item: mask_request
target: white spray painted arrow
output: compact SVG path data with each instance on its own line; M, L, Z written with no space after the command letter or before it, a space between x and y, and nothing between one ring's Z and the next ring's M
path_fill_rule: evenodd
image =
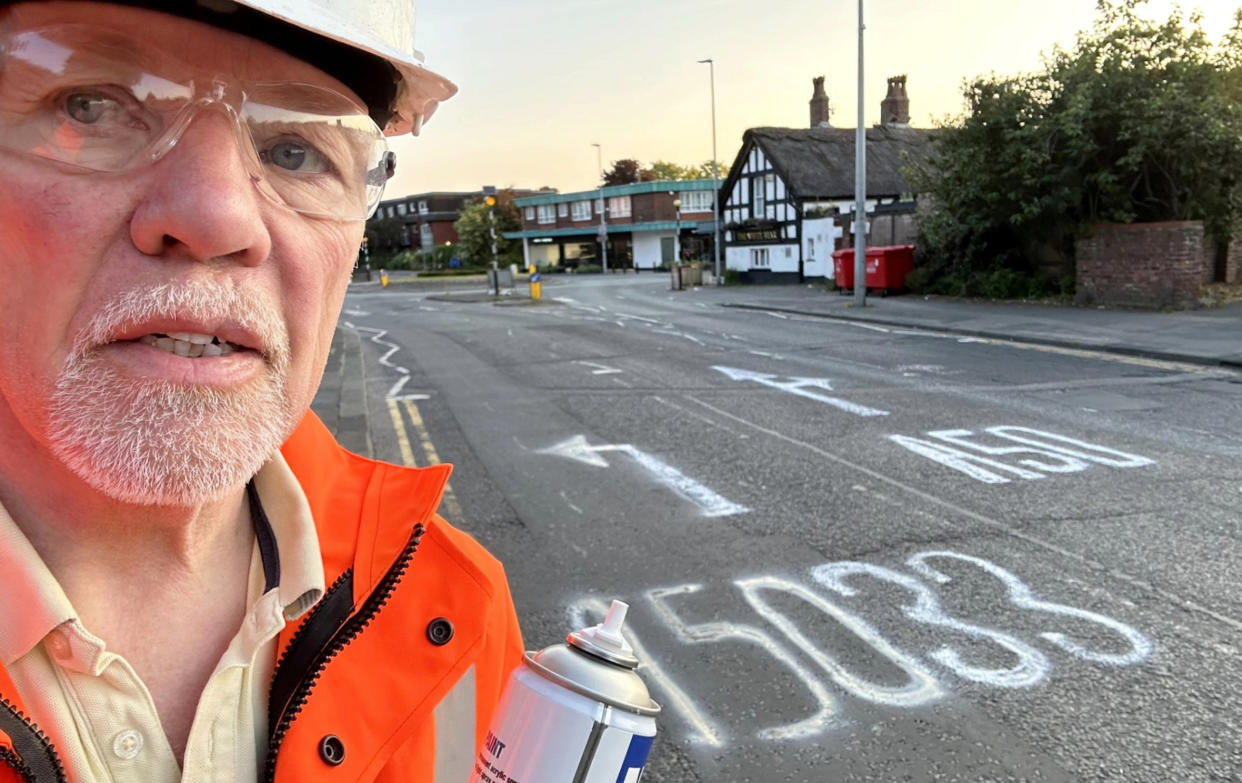
M659 459L636 448L630 444L611 444L591 446L584 435L576 435L562 442L541 450L536 453L555 455L575 460L594 467L607 468L610 464L600 453L611 451L627 454L662 483L699 507L705 516L724 516L748 512L748 508L731 502L707 487Z
M791 394L808 398L827 404L856 415L867 417L890 415L888 411L872 408L846 400L811 391L806 387L815 387L832 392L831 379L819 378L789 377L786 381L778 381L776 375L756 372L724 366L713 366L714 369L726 375L732 380L745 381L753 381Z

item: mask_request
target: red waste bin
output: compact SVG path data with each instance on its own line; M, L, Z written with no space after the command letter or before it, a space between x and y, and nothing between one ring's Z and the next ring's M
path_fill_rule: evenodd
M884 295L903 288L906 277L912 269L914 245L903 245L868 247L865 252L865 280L867 289ZM843 248L833 252L835 283L838 289L848 291L854 288L854 248Z

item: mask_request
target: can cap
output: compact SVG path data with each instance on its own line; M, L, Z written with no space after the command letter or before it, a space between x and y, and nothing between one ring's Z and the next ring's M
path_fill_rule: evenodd
M603 623L570 633L567 639L568 643L584 651L615 664L629 668L636 668L639 662L632 647L624 637L621 632L629 605L619 600L613 600Z

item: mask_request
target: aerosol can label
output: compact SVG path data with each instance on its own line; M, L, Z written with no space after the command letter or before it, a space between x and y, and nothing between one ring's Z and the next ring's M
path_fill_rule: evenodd
M624 711L558 685L525 665L514 671L497 711L499 719L487 736L476 760L470 783L638 783L654 739L656 725L653 717Z

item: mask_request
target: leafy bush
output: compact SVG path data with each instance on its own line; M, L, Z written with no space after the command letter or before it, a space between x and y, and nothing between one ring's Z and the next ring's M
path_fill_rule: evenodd
M931 159L907 172L932 209L920 219L918 273L910 284L941 293L968 292L991 296L1028 296L1072 290L1074 239L1082 226L1095 222L1202 220L1219 242L1242 208L1242 54L1242 16L1216 49L1210 45L1197 16L1174 11L1166 22L1155 22L1137 16L1141 0L1101 0L1094 28L1081 33L1071 49L1055 49L1038 73L1008 77L994 75L973 79L964 89L968 113L935 135Z
M723 276L725 285L737 285L741 283L741 272L736 269L725 269Z
M591 274L602 273L603 269L602 265L592 264L579 265L577 269L578 273L583 274Z

